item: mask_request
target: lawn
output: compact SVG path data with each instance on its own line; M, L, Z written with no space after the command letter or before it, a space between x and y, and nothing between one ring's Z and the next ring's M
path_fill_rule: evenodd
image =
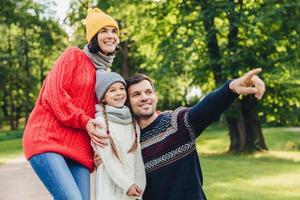
M265 138L270 151L248 155L237 155L225 154L229 144L228 136L224 130L215 128L206 130L197 142L197 148L201 159L201 163L204 176L204 189L207 195L208 199L217 200L269 200L280 200L285 199L296 200L300 200L300 152L298 148L300 141L300 129L290 128L268 128L264 129Z
M15 158L21 155L22 155L22 143L21 139L22 135L22 130L17 130L19 131L1 131L0 134L0 164L4 163L5 162L10 159Z
M247 155L234 155L226 153L229 143L228 135L226 130L215 127L206 130L197 141L197 148L201 160L201 164L204 177L204 189L209 200L280 200L284 199L295 200L300 200L300 128L264 128L263 132L270 151ZM22 130L15 132L0 132L0 163L12 158L22 155L21 138Z

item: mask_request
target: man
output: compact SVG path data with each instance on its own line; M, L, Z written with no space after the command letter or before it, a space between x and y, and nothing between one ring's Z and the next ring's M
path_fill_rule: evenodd
M147 183L143 198L145 200L181 200L185 199L192 200L199 200L206 199L205 195L202 189L203 178L198 156L195 146L195 140L205 128L215 121L219 119L220 115L228 108L239 94L254 94L259 99L262 97L265 90L264 84L256 75L262 69L255 69L240 78L226 83L220 88L209 94L200 102L195 105L191 108L178 108L174 111L170 111L159 114L156 111L157 98L154 87L150 79L144 75L137 75L132 77L127 80L128 94L129 102L132 110L141 127L141 139L140 139L147 177Z
M141 128L141 136L140 140L142 149L142 153L146 171L146 178L147 182L143 197L144 200L205 200L206 197L202 188L203 181L201 168L197 152L195 146L195 140L207 126L219 119L220 115L228 108L239 94L254 94L257 99L261 99L265 90L265 86L263 82L257 75L262 69L255 69L250 71L243 76L230 82L226 82L223 86L209 94L200 102L190 108L179 107L174 111L169 111L159 114L155 111L158 99L152 82L147 76L139 74L132 77L127 80L128 96L130 106Z

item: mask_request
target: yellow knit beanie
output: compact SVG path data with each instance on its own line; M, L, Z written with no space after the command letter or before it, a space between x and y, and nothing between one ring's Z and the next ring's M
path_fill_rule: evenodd
M107 26L111 26L116 28L117 30L117 34L119 37L119 28L117 23L112 17L107 14L106 14L98 8L89 8L87 13L86 22L86 38L89 44L91 40L95 35L96 35L98 31Z

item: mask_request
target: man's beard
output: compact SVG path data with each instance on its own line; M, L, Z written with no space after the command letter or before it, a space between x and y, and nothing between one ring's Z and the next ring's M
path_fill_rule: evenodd
M152 113L144 114L140 113L136 115L135 113L135 117L141 120L146 120L150 118L154 115L154 112L150 112Z

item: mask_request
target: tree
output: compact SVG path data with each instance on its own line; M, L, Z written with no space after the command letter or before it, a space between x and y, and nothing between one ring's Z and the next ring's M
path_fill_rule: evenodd
M45 5L39 4L29 0L20 2L7 0L2 2L5 6L1 7L0 22L0 30L4 41L0 45L1 56L0 64L1 72L6 75L3 82L0 92L3 97L1 100L2 110L6 119L8 119L11 130L19 128L19 119L23 118L27 121L29 113L32 108L39 89L41 85L37 84L44 78L47 64L49 69L50 60L52 56L56 56L60 47L65 45L63 40L66 36L65 32L61 29L57 21L48 16L43 16L42 10L45 10Z
M226 113L225 118L228 123L231 142L229 151L251 151L267 149L261 129L263 123L273 125L299 125L300 121L299 75L300 69L296 68L299 64L299 2L295 0L274 1L270 0L258 1L243 0L219 1L172 1L96 1L95 4L109 12L113 16L118 19L121 25L121 40L126 41L126 58L130 74L135 71L147 73L156 80L155 84L159 92L161 109L171 109L181 105L186 105L186 95L189 87L196 85L200 86L204 94L228 80L239 76L250 68L263 67L262 77L265 81L267 86L267 92L263 100L259 103L251 96L240 97ZM120 62L116 62L114 67L121 66Z
M293 18L285 16L288 9L298 4L292 1L280 2L274 4L270 1L258 3L243 1L231 1L219 3L208 1L198 1L202 8L204 22L207 32L207 40L211 63L218 67L212 68L216 83L229 75L220 73L222 71L226 73L235 74L243 68L238 66L261 66L267 72L275 72L273 66L280 63L277 67L283 69L285 64L281 60L272 58L271 55L279 54L278 50L280 40L286 37L295 31L296 26L291 26L288 28L280 29L281 25L285 24L287 20L291 20ZM230 112L227 113L226 118L229 125L229 130L231 142L230 151L247 151L267 149L262 133L261 124L258 113L262 108L252 96L243 97L235 102ZM217 41L218 32L222 35L220 27L214 20L226 17L228 21L226 25L228 30L227 37L227 41L224 45ZM266 82L273 82L280 83L278 79L275 81L264 76ZM290 55L299 53L299 51L291 50ZM286 95L283 99L288 99L290 95L285 91ZM288 84L288 79L284 79L283 84ZM272 26L276 27L276 33L272 31ZM282 73L277 72L276 75L282 76ZM296 13L296 9L294 9L296 18L299 18ZM278 34L278 27L281 32ZM265 60L261 60L261 56ZM284 61L292 59L290 58Z

